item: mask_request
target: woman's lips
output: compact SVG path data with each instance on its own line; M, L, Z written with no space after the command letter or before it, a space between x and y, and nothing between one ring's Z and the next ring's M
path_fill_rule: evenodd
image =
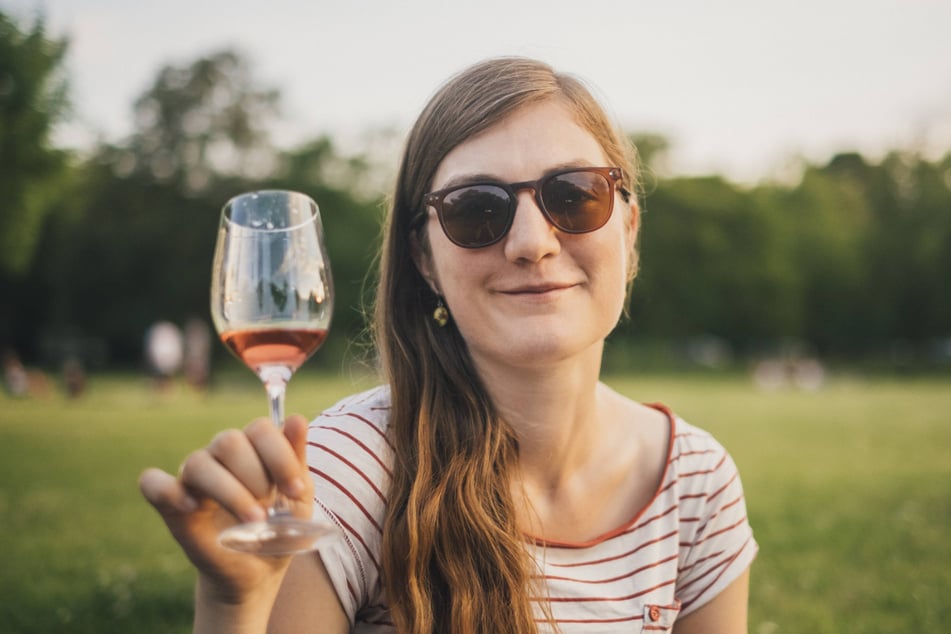
M520 296L543 295L565 290L573 287L576 284L568 283L545 283L541 284L536 284L524 285L500 290L499 292L506 295Z

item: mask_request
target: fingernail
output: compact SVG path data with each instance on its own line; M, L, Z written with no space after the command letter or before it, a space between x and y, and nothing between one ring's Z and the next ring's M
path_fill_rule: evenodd
M295 478L286 484L286 494L294 498L297 498L304 493L306 487L304 481L300 478Z
M263 521L267 519L267 515L266 510L259 506L254 506L249 508L246 514L246 521L255 522Z

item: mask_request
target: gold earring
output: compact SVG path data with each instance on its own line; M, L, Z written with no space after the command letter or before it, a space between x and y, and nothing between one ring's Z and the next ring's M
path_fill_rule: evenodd
M449 318L449 314L448 310L444 304L442 298L439 298L437 305L432 315L433 319L439 327L444 327L448 322Z

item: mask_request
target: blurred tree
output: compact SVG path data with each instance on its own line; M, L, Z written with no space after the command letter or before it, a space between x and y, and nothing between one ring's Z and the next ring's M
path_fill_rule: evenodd
M824 166L806 165L800 183L791 186L769 184L743 191L716 177L660 180L653 192L648 191L641 238L642 257L641 276L636 283L632 307L633 324L623 326L619 334L682 338L705 334L718 335L746 352L790 336L824 354L848 359L897 349L922 361L922 353L951 334L951 154L933 163L914 153L892 152L876 165L855 152L836 155Z
M108 349L110 361L129 365L141 359L142 338L148 326L160 318L181 324L192 315L207 316L211 260L221 200L227 196L218 182L206 186L205 195L196 195L139 173L117 176L114 168L123 150L104 146L81 167L74 196L63 203L45 233L42 247L47 256L40 262L48 306L43 315L41 337L56 341L80 337L94 337L103 340Z
M174 184L185 191L198 192L206 188L213 176L226 174L253 177L266 176L273 168L274 154L268 140L266 123L277 113L279 98L277 90L263 90L255 88L249 64L236 51L224 50L200 59L186 66L166 66L160 70L154 83L134 104L136 131L125 145L127 152L116 166L122 171L147 173L158 182Z
M46 261L41 263L45 308L34 335L50 340L93 336L106 342L112 362L128 363L140 359L143 333L158 318L180 323L194 315L207 317L211 259L221 205L234 194L254 187L269 164L273 166L275 153L267 141L267 123L277 110L278 93L254 88L247 63L235 52L223 51L182 67L169 66L160 70L154 84L135 102L136 130L121 144L100 146L77 171L76 186L69 200L63 201L43 240Z
M326 235L326 244L331 262L335 291L335 310L331 336L320 356L319 364L326 358L332 365L340 355L331 353L335 350L341 353L348 343L361 337L366 326L365 311L369 301L368 292L372 287L372 268L381 236L382 196L366 195L364 183L372 179L370 158L362 156L346 156L339 151L330 137L320 137L281 155L276 175L269 186L306 192L318 203Z
M877 298L869 305L868 318L874 328L872 335L886 342L904 341L919 347L930 339L951 336L951 174L948 170L949 154L942 162L931 163L913 152L890 152L879 165L853 176L864 193L873 214L865 251L868 295ZM834 160L829 166L830 171L842 168Z
M344 157L328 138L319 138L284 154L266 145L268 117L276 114L279 94L255 89L244 62L234 53L219 53L180 69L162 69L154 85L136 103L136 112L159 112L161 117L136 117L139 127L123 144L102 146L82 167L76 192L63 205L42 242L48 261L42 263L46 302L42 323L46 335L59 338L77 332L105 339L113 362L128 364L140 358L143 332L158 318L181 324L192 315L207 318L212 255L221 208L227 199L243 191L265 188L284 188L302 191L317 199L325 226L337 293L333 335L317 363L340 362L332 349L345 350L345 343L362 329L361 294L372 251L378 224L378 202L351 194L359 185L367 163L359 157ZM246 151L250 161L221 162L209 159L215 148L229 147L235 157ZM256 164L251 158L265 156L268 160Z
M660 180L670 177L667 158L670 147L669 139L662 135L645 132L640 132L627 135L629 139L636 148L637 158L638 198L643 207L646 199L657 189Z
M656 133L640 132L631 134L629 138L636 148L640 168L666 172L666 162L668 153L670 149L670 141L664 136Z
M18 277L25 274L31 261L40 227L65 171L67 153L51 147L50 136L55 124L63 118L67 110L66 81L61 65L67 48L66 40L48 39L42 19L23 30L0 10L0 206L0 275Z
M951 150L941 160L931 164L922 162L920 166L921 173L919 180L922 186L921 205L926 211L927 217L933 220L921 252L930 255L931 260L927 269L931 285L930 298L931 314L930 323L926 326L931 334L951 342Z
M808 166L796 187L762 187L759 195L778 211L776 230L785 233L789 246L789 264L797 281L797 304L802 326L792 335L808 341L824 354L853 354L871 334L867 322L857 318L856 311L867 304L867 296L864 249L868 234L871 212L863 192L852 181L837 178L824 169ZM864 161L857 157L854 169L864 169Z
M266 187L294 189L312 195L321 207L337 292L333 335L315 364L333 368L364 327L363 311L383 216L381 184L391 178L392 142L382 143L386 153L344 154L330 137L319 137L282 153L269 146L266 130L279 105L278 92L256 88L246 61L227 50L183 66L163 68L135 106L136 131L119 144L99 146L84 163L68 165L63 154L50 147L48 132L66 104L57 69L66 44L46 41L41 23L23 34L0 14L0 205L0 344L14 339L20 352L43 349L37 342L103 341L113 361L127 365L140 359L144 330L158 318L180 323L194 315L207 316L210 263L222 203L239 192ZM682 339L712 334L742 354L790 336L813 344L824 354L859 355L901 340L923 345L951 335L951 155L933 163L914 153L894 152L876 164L855 153L837 155L826 166L806 165L800 183L741 188L720 177L672 178L664 172L665 138L653 134L632 135L644 164L641 274L634 288L631 322L618 328L618 337Z
M777 210L760 205L749 192L739 189L718 177L665 179L648 198L641 229L641 268L632 299L632 324L624 330L664 337L683 337L708 334L723 338L738 348L749 349L762 342L796 333L801 325L796 290L796 273L790 260L788 238L779 228Z

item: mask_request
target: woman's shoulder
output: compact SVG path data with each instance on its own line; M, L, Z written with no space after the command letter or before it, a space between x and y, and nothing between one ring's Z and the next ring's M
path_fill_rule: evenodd
M313 473L322 473L335 482L357 480L371 484L374 494L382 499L382 483L391 476L392 445L387 435L390 410L390 392L387 386L380 386L349 396L328 408L310 423L308 434L308 459Z
M708 505L718 499L720 495L730 488L737 488L736 495L742 499L742 491L738 469L730 453L710 432L687 421L670 412L671 426L671 440L665 477L665 489L679 496L683 500L691 500Z
M381 386L346 397L320 414L311 424L308 432L307 461L315 489L315 514L333 522L339 529L319 544L319 552L342 604L352 620L362 607L374 601L379 587L382 532L386 506L386 494L392 474L392 449L386 436L390 408L389 389Z
M727 450L712 433L703 428L685 420L671 411L670 416L672 428L671 437L671 458L679 456L696 458L701 457L720 460L727 454Z
M311 429L316 428L358 422L384 435L389 422L389 415L391 408L389 386L381 385L364 391L347 396L322 412L311 424Z
M663 403L649 403L648 407L662 414L668 421L668 438L666 460L665 486L670 487L676 484L678 488L686 485L690 487L711 486L711 482L720 482L732 480L738 476L736 466L728 451L711 432L685 420Z
M369 389L356 393L351 394L341 399L320 414L324 415L355 410L370 412L384 412L390 409L390 390L388 385L378 385Z

